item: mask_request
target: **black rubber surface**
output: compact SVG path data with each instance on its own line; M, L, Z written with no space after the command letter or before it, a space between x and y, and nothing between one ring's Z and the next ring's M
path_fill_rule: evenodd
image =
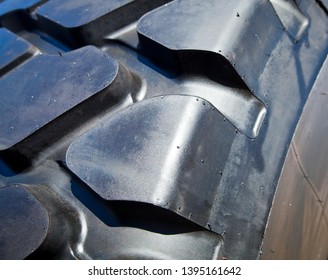
M0 244L1 257L4 259L18 259L25 258L36 250L37 250L44 240L49 226L49 218L46 209L29 192L25 190L23 186L17 185L12 185L0 189L0 216L1 222L0 237L1 235Z
M279 1L253 0L208 0L166 0L60 1L15 1L5 0L0 2L0 207L6 209L5 202L13 207L2 211L0 237L0 259L137 259L253 259L258 257L271 203L291 139L304 105L327 54L328 46L328 20L323 1L290 1L282 9ZM31 241L20 237L31 231ZM41 225L43 229L32 231L34 224ZM24 195L34 204L22 203Z

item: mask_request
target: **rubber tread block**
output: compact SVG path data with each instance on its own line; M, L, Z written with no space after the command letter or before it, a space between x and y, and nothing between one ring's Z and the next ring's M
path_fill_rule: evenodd
M52 121L91 97L103 92L101 101L106 105L108 105L105 97L109 87L117 76L119 65L112 57L96 48L91 46L89 46L64 54L53 55L41 54L32 58L3 77L0 81L0 87L2 92L0 112L7 117L0 119L0 150L8 149ZM91 106L86 110L90 113L96 109ZM121 98L113 93L109 96L115 99ZM72 126L79 120L70 120ZM83 111L79 113L82 119ZM60 130L55 133L60 135Z
M3 55L0 58L0 76L1 76L8 71L12 69L37 52L37 49L27 42L21 38L17 36L10 31L4 28L0 28L0 42L3 42L0 46L0 51Z
M42 243L46 237L49 225L49 218L46 210L39 201L22 186L20 185L11 185L0 189L0 221L1 225L0 230L0 259L24 259L38 248Z
M69 168L88 185L105 200L118 200L144 202L171 210L201 225L206 226L216 190L232 144L235 136L234 127L209 103L199 98L188 96L169 95L162 97L156 97L142 101L115 115L112 120L97 127L73 142L67 152L66 161ZM134 123L138 119L138 126Z
M242 86L241 78L256 96L260 76L268 60L268 56L284 32L272 6L269 1L261 0L244 1L240 0L227 0L221 1L211 0L207 1L195 0L174 1L151 12L142 17L138 23L138 31L141 50L156 62L170 69L180 69L180 71L195 73L203 72L212 79L223 79L230 83Z
M37 9L37 13L39 21L44 30L74 47L86 44L100 44L103 40L103 36L135 21L140 18L143 14L152 9L169 1L167 0L139 0L135 1L131 0L115 0L111 1L103 0L98 0L96 6L93 0L86 0L78 1L70 0L66 1L58 0L52 0Z

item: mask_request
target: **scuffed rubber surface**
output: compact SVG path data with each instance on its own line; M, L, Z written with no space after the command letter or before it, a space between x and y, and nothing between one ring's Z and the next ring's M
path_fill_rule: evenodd
M49 218L46 210L39 201L36 200L35 197L25 190L23 186L17 185L12 185L0 189L0 218L1 222L0 235L1 236L0 243L1 259L18 259L25 258L36 250L37 250L44 240L46 236L49 225Z
M171 210L205 227L207 227L213 198L215 197L216 189L229 154L231 145L235 136L234 128L212 105L205 101L195 97L170 95L163 97L155 97L135 105L119 113L109 122L99 126L72 143L67 153L67 164L69 168L105 200L133 201L151 204ZM133 124L135 119L140 120L137 127ZM99 167L96 162L104 162ZM216 146L215 150L208 148Z
M0 80L0 86L3 92L9 93L2 97L2 104L8 112L7 117L1 119L0 130L1 135L5 136L0 143L0 150L8 149L27 137L40 128L85 100L109 87L117 74L118 70L118 64L112 58L95 48L89 46L84 48L61 55L54 55L40 54L30 59L22 65L13 70ZM97 66L92 68L91 61ZM80 57L83 57L83 61L81 61Z

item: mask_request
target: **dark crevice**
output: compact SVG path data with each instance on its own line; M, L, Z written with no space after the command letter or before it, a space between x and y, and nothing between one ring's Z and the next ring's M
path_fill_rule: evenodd
M107 201L103 199L85 184L80 181L75 175L71 186L73 195L81 202L96 216L104 223L108 226L113 227L128 227L137 228L166 235L178 234L190 232L203 231L206 229L166 209L146 203L129 201Z
M56 39L47 34L43 33L38 25L38 22L29 14L25 11L19 10L7 14L0 19L0 25L5 28L9 30L43 52L48 53L56 53L57 50L65 52L72 50Z
M184 74L189 75L195 75L208 78L210 80L219 84L232 88L242 89L247 90L251 95L251 90L247 86L242 78L231 64L225 56L209 51L187 50L182 50L177 52L178 59L182 70Z
M18 57L14 60L0 69L0 78L17 67L24 62L33 56L36 52L32 50L29 50L22 55Z
M0 23L1 27L7 28L9 30L14 33L16 33L20 32L24 30L30 31L36 28L38 26L37 25L36 21L32 18L30 14L23 10L18 10L7 14L0 18Z
M71 190L74 196L87 208L101 221L108 226L113 227L117 227L121 225L121 223L118 217L109 206L107 202L104 200L90 188L85 184L81 182L79 178L78 178L72 173L73 179L71 182ZM66 167L63 163L62 166Z
M191 232L204 231L204 228L182 217L173 212L163 208L153 205L147 203L128 201L113 201L109 202L112 208L119 216L123 226L125 226L143 229L152 232L154 232L166 235L186 233Z
M325 5L321 0L315 0L319 7L323 10L326 15L327 17L328 15L328 9Z

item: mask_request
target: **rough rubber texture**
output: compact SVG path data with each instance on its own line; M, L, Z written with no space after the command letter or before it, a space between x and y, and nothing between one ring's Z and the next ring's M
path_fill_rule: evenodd
M2 258L7 259L16 259L25 258L36 250L37 250L44 240L49 226L49 220L47 211L33 196L20 185L12 185L0 189L1 224L0 237L1 235L0 248Z
M7 200L21 199L23 193L33 201L34 206L25 203L15 204L0 218L14 229L15 234L10 237L6 228L0 230L0 239L7 240L0 251L0 258L57 259L253 259L259 257L262 239L273 197L291 139L305 103L327 54L328 46L328 20L324 8L315 1L290 1L288 6L281 6L281 1L201 0L120 0L95 2L90 0L10 1L0 1L0 114L0 199ZM40 223L46 230L35 231L30 242L20 238L34 223ZM22 212L27 215L26 224L16 221ZM9 255L14 242L17 246Z

